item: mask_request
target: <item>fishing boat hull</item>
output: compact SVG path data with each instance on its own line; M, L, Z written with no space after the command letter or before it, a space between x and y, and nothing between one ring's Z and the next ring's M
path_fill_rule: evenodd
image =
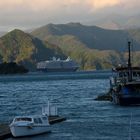
M44 125L36 125L32 126L10 126L10 128L11 132L14 137L20 137L29 136L36 135L44 133L50 132L50 126L46 125L42 126Z
M114 92L116 93L112 93L112 97L113 101L112 99L113 103L120 105L140 105L140 95L139 94L136 96L132 95L134 94L128 95L126 95L118 93Z
M121 105L140 105L140 97L123 97L119 99L120 106Z

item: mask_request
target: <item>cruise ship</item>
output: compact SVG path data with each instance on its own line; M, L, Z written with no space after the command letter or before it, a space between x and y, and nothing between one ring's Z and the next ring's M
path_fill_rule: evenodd
M65 60L60 60L60 58L56 59L54 56L52 60L42 61L37 63L37 69L38 71L51 72L72 72L76 71L79 67L79 65L73 60L69 58L71 57L69 57Z

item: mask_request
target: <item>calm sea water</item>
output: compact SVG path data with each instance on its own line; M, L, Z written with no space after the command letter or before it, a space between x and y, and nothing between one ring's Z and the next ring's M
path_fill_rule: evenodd
M18 140L69 140L128 140L130 119L132 112L132 135L135 140L140 140L140 107L137 106L133 107L122 107L114 105L110 102L103 102L95 101L94 99L97 95L102 94L107 92L109 87L109 79L110 73L101 71L99 72L83 72L69 73L39 74L35 73L19 76L21 75L11 76L0 76L0 123L6 122L10 122L14 116L24 115L39 114L41 113L41 107L46 104L48 99L55 105L59 108L58 111L61 116L67 117L67 121L57 124L51 126L52 133L26 138L19 138L15 140ZM14 138L12 138L8 140L14 140Z

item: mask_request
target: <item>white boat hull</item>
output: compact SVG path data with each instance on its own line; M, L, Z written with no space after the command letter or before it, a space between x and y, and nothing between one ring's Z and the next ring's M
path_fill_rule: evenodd
M50 132L50 126L46 125L35 125L33 126L10 126L10 128L11 132L14 137L19 137L28 136L40 134Z

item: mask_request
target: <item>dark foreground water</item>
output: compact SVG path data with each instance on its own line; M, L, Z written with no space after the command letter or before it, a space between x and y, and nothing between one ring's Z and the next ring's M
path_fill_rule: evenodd
M24 115L39 114L41 113L41 107L46 104L48 99L55 105L59 108L59 115L67 117L67 121L54 125L52 125L52 133L27 138L19 138L15 140L79 140L128 140L129 132L130 117L132 112L132 135L135 140L140 140L140 107L122 107L114 105L110 102L104 102L94 101L94 99L97 95L102 94L108 91L109 86L109 82L108 78L110 75L110 73L102 72L77 72L79 73L49 74L32 74L13 76L0 76L0 123L6 122L10 122L14 116ZM13 138L8 140L14 140Z

